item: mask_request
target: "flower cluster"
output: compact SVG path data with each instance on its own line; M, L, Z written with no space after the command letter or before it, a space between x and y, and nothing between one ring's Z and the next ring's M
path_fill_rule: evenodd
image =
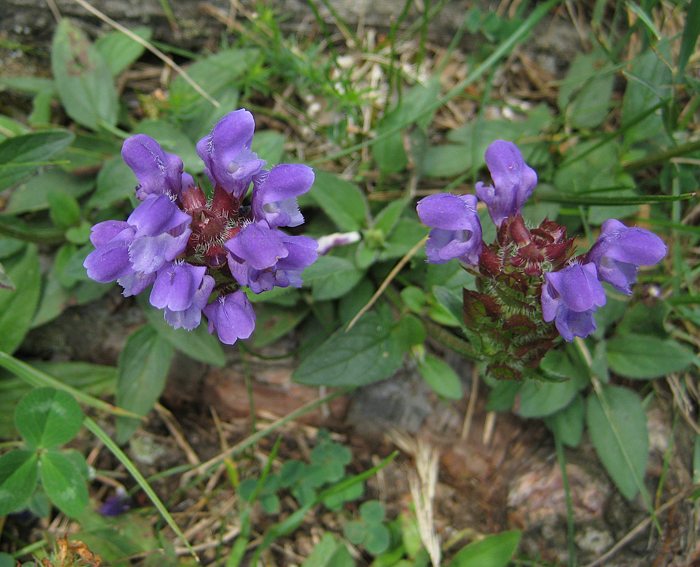
M565 227L546 219L538 227L528 228L521 215L521 209L537 184L537 173L526 164L517 146L511 142L496 140L488 148L484 157L494 184L476 183L476 196L486 204L490 216L498 229L495 243L487 246L482 240L482 229L476 210L477 199L473 196L433 195L418 201L417 212L422 222L432 228L426 247L429 263L444 263L455 258L468 266L477 267L477 291L464 290L465 325L477 333L484 351L491 355L491 372L501 378L519 378L526 367L536 367L558 334L570 342L575 336L586 337L595 330L594 311L607 302L602 282L607 282L621 293L630 294L640 266L657 264L666 255L666 246L658 236L644 229L626 226L618 220L610 219L602 225L600 235L588 253L573 258L573 239L567 238Z
M178 156L165 152L155 140L143 134L132 136L124 142L121 156L137 177L136 196L141 202L125 221L104 221L92 227L91 241L95 248L83 263L90 278L101 283L116 281L122 286L125 296L137 295L152 285L149 301L155 307L164 310L164 318L172 327L192 330L200 324L202 313L207 317L210 332L215 332L223 343L232 344L251 335L255 326L255 314L242 286L258 293L277 287L301 286L301 273L317 259L317 242L309 237L287 235L281 228L299 226L304 221L295 199L310 189L314 181L313 169L301 164L280 164L266 171L265 162L250 150L255 127L252 113L242 109L225 115L197 145L197 152L205 165L205 172L214 189L210 198L183 169L183 162ZM252 183L252 195L248 204L244 202Z

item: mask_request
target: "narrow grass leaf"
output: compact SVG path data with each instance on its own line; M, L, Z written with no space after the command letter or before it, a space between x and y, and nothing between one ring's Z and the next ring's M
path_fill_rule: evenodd
M682 75L689 60L691 55L695 52L698 37L700 34L700 0L691 0L686 12L685 25L682 37L680 52L678 60L678 73Z

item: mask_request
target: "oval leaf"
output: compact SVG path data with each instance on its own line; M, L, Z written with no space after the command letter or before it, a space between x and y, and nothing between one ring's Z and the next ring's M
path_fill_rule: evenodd
M52 156L69 146L74 139L74 135L70 132L62 130L48 130L41 132L33 133L12 137L0 142L0 190L15 184L35 172L40 165L46 165Z
M119 369L116 400L118 406L144 416L151 410L163 391L173 354L173 347L150 326L146 325L135 332L130 336L120 356L118 365ZM117 431L116 438L118 443L125 443L138 426L139 420L121 417L117 421Z
M66 392L50 388L38 388L30 392L21 399L17 406L15 413L15 426L30 447L35 448L53 448L64 444L73 439L81 427L84 417L82 410L74 398Z
M520 391L520 405L517 413L522 417L529 418L544 417L552 414L566 407L575 397L578 390L577 380L569 379L562 382L543 382L536 380L527 380L523 385Z
M637 394L627 388L607 386L602 389L600 397L592 395L588 398L586 418L591 440L601 461L612 479L624 497L631 500L642 487L648 458L649 446L646 417L640 399Z
M376 312L369 312L347 333L343 327L337 331L325 342L308 356L300 365L293 375L295 382L310 385L347 386L357 386L367 384L388 378L399 368L402 362L402 353L397 342L392 335L390 322L382 320Z
M57 451L47 451L41 455L40 467L42 484L47 495L54 505L67 515L73 517L80 515L84 510L88 502L88 493L85 477L80 467L74 459Z
M426 355L424 359L419 366L419 372L428 385L440 396L444 398L457 400L461 398L463 394L461 381L453 369L445 362L432 355Z
M344 258L329 256L321 256L305 270L302 277L305 284L312 287L313 298L319 301L338 298L344 295L354 287L363 276L363 272L356 267L354 263Z
M69 116L78 123L96 131L103 122L110 126L116 125L118 110L118 100L109 65L104 60L100 53L93 47L83 32L64 17L58 25L53 39L51 53L51 64L56 86L61 102Z
M36 246L30 244L23 256L13 258L5 262L4 266L15 287L14 291L0 288L0 350L10 354L19 347L30 327L39 301L41 282L39 262Z
M0 457L0 517L19 509L26 503L33 494L37 481L37 457L35 452L23 450L14 450Z
M450 563L448 567L504 567L509 564L511 558L517 550L521 537L521 533L517 531L509 531L486 537L483 540L472 543L460 550Z
M650 335L622 334L614 337L607 342L607 358L609 367L619 375L633 379L651 379L665 376L670 373L683 370L693 362L694 356L692 352L673 340Z
M368 208L364 195L358 186L333 174L317 170L314 184L310 191L309 195L342 231L353 231L360 230L366 222Z

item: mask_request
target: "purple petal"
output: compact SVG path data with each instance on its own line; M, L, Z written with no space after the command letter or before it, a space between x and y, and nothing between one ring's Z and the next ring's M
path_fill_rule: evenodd
M183 233L176 237L166 233L155 236L146 236L135 239L129 247L129 257L131 261L133 269L138 272L149 273L155 272L162 267L165 263L173 260L185 250L191 231L190 229L186 229Z
M246 262L255 269L260 270L274 266L280 258L286 257L288 253L281 237L282 233L271 229L263 222L256 222L246 226L233 238L226 242L225 247L239 259Z
M255 123L252 114L244 109L240 109L224 116L214 127L209 135L201 139L197 144L197 152L205 164L207 173L213 185L218 185L237 198L242 198L253 176L261 171L266 162L257 158L257 155L250 150L255 127Z
M144 199L149 195L166 195L179 196L182 188L183 170L183 162L178 156L164 151L155 140L144 134L139 134L129 138L124 142L121 153L125 162L133 171L139 182L136 193L139 199Z
M206 305L209 297L213 289L215 282L211 276L205 275L199 288L195 293L192 303L187 309L180 311L175 311L165 308L164 315L165 320L175 329L182 328L190 331L198 327L201 321L201 316L202 310Z
M556 289L562 303L569 309L576 312L581 312L604 305L606 300L605 292L597 277L597 271L594 263L588 263L584 265L574 264L560 271L545 274L546 281Z
M560 303L559 295L554 287L547 279L548 274L545 275L546 280L542 287L541 302L544 322L550 322L555 319Z
M195 266L185 263L174 263L160 269L158 273L150 295L150 304L159 309L167 308L172 311L182 311L191 307L196 292L199 288L207 268L203 266Z
M123 231L128 229L133 236L134 230L124 221L109 220L96 224L91 228L90 241L96 247L103 246L116 237Z
M521 153L517 146L511 142L496 139L487 149L485 155L486 163L494 183L493 187L480 182L475 187L477 196L487 205L490 215L495 224L499 226L505 218L518 214L537 184L537 173L525 163Z
M216 331L221 343L233 345L239 339L246 339L251 335L255 327L255 314L249 301L242 291L237 291L222 297L204 308L204 312L209 321L209 333Z
M113 240L105 245L97 248L84 259L83 266L86 268L88 277L100 283L108 283L116 280L131 273L132 269L129 257L128 248L128 241L122 240Z
M252 202L254 217L259 220L266 220L271 227L286 226L292 227L301 225L304 219L300 212L296 201L296 197L307 192L313 184L315 176L313 171L310 167L299 164L281 164L269 171L257 176L254 180L254 188Z
M143 291L155 281L156 275L155 273L151 273L147 274L143 273L131 273L117 280L118 284L122 286L123 290L123 296L128 297L137 295Z
M458 196L445 193L428 196L422 199L417 204L417 213L422 223L429 227L447 230L458 230L465 229L472 230L475 223L479 222L476 210L477 200L473 195Z
M188 214L182 211L165 195L147 197L141 204L140 203L127 219L127 223L135 227L137 237L144 236L156 236L169 231L179 232L190 224L192 219Z
M593 310L589 310L582 312L577 312L564 308L558 314L555 323L558 331L565 340L571 342L575 335L584 338L595 331L596 326L593 314Z
M317 247L317 243L314 239L303 236L289 236L285 235L284 240L285 245L288 251L288 255L284 258L279 260L276 267L277 272L276 277L276 285L280 287L301 287L303 282L301 276L305 268L315 262L318 256Z

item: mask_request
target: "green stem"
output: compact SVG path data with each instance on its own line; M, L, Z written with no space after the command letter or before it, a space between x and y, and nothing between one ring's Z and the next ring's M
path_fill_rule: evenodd
M51 227L39 227L31 226L18 218L7 215L0 215L0 235L6 236L28 242L40 244L59 244L65 242L64 232L59 229Z
M559 437L555 432L554 436L556 453L559 466L561 471L563 486L565 494L565 498L567 515L567 542L568 554L567 563L568 567L575 567L577 563L575 541L574 537L575 531L573 504L568 475L566 468L566 460L563 446Z
M671 159L700 149L700 140L695 140L644 157L639 159L622 163L623 169L630 171L663 164L667 162Z
M456 336L439 325L428 319L423 316L422 321L425 326L429 336L454 351L468 359L474 361L481 361L482 358L470 343Z

